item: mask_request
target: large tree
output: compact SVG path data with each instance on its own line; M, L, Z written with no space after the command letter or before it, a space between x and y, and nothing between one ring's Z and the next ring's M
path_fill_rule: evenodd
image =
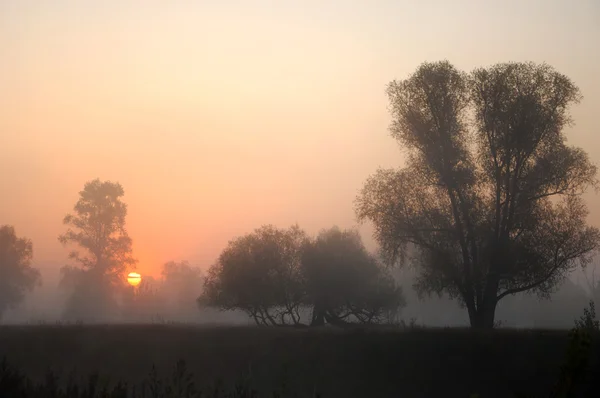
M471 324L475 328L493 328L496 304L504 297L522 292L534 292L545 297L580 262L586 264L600 239L600 231L586 224L587 209L580 196L586 188L597 183L596 168L582 149L567 145L564 128L571 121L567 109L581 98L578 88L566 77L545 64L523 63L504 63L466 73L445 61L423 64L405 80L391 82L387 89L393 121L390 128L392 136L398 140L408 155L404 169L379 171L368 179L356 203L358 219L371 221L375 227L375 236L389 262L410 263L421 271L417 286L423 293L446 292L459 299L467 308Z
M125 221L127 213L127 206L121 199L124 195L124 190L119 183L96 179L85 184L84 188L79 194L79 199L75 205L73 214L67 214L64 219L64 224L68 226L67 231L58 238L62 244L76 244L83 251L73 250L68 257L76 263L62 268L62 286L69 289L71 294L66 310L66 316L82 319L96 319L107 316L116 304L115 295L122 286L125 271L136 264L136 260L132 257L132 241L125 228Z
M30 239L17 237L14 227L8 225L0 226L0 320L7 309L13 308L20 304L28 291L32 291L35 286L40 283L40 275L39 271L31 266L33 254L32 243Z

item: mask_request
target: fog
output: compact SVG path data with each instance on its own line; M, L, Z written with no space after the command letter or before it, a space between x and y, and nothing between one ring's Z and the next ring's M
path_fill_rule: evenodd
M518 328L569 329L584 307L592 300L598 301L600 297L600 261L596 261L585 269L579 269L560 285L550 299L545 299L529 294L520 294L508 297L500 302L497 312L498 327ZM157 300L149 302L150 306L135 308L128 313L126 308L108 318L97 319L93 316L80 319L86 323L97 323L193 324L206 325L255 325L250 316L240 311L224 311L198 306L195 299L202 293L202 285L203 275L196 281L190 279L187 289L176 283L166 284L163 278L144 280L143 285L154 287L160 293ZM469 323L468 314L457 300L453 300L444 295L440 297L436 295L420 297L412 286L416 273L409 269L395 269L393 273L396 281L403 289L408 304L399 311L394 321L409 325L437 327L467 327ZM59 278L46 277L42 286L36 289L15 309L6 312L2 324L28 324L32 325L77 323L77 320L65 320L64 309L68 294L58 288Z

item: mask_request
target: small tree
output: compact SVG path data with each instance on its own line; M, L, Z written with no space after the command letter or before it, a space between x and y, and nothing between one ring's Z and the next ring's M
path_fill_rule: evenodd
M596 168L582 149L567 145L563 127L570 122L568 107L580 100L579 90L571 81L548 66L529 63L507 63L463 73L445 61L421 65L414 74L402 81L393 81L388 88L392 117L391 134L402 144L408 155L406 166L400 170L380 170L368 180L357 200L357 214L360 220L369 220L375 225L375 236L390 263L411 261L422 271L417 286L423 293L444 292L460 299L467 309L472 327L493 328L497 303L504 297L522 292L535 292L544 297L579 263L586 264L600 240L600 230L586 225L587 209L580 196L586 188L597 183ZM409 258L407 249L414 246L417 254Z
M74 214L68 214L64 219L64 224L70 228L58 238L64 245L71 243L83 248L83 253L77 250L72 251L69 255L76 265L67 265L61 269L62 276L61 285L69 290L71 295L68 301L65 316L82 319L106 316L116 306L115 295L123 285L125 271L137 262L132 256L132 242L125 228L125 221L127 213L127 205L121 201L124 191L120 183L104 182L97 179L86 183L74 208Z
M383 320L387 314L395 312L405 304L401 289L395 283L391 276L366 249L359 234L356 230L343 231L336 227L322 231L316 239L306 246L303 252L302 267L306 293L305 302L313 308L311 324L317 326L325 323L340 324L355 321L363 323L371 323Z
M33 254L32 243L30 239L17 237L13 226L4 225L0 227L0 320L7 309L14 308L22 302L25 296L26 292L33 290L35 286L40 284L41 279L39 271L31 266Z
M300 323L300 309L304 295L300 272L301 250L307 238L304 232L297 226L286 229L279 229L267 224L252 233L231 241L219 257L215 265L210 268L205 282L203 295L198 300L198 304L215 307L225 310L239 309L245 312L259 325L283 325Z

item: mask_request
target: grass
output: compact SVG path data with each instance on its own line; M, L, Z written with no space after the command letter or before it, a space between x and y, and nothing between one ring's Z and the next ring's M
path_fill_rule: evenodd
M560 376L569 343L569 331L501 330L489 332L475 332L464 329L406 329L389 328L341 330L333 329L291 329L240 327L202 327L187 325L121 325L99 326L74 325L68 326L48 325L44 326L0 326L0 358L5 356L13 369L19 369L33 384L47 382L49 368L54 372L52 377L59 377L57 385L88 385L91 374L113 389L119 380L127 380L129 390L136 385L138 394L151 378L168 380L161 385L173 385L174 366L185 364L186 383L192 383L195 390L214 393L215 385L238 386L238 397L246 397L253 389L271 398L274 393L284 396L314 397L317 393L325 398L346 397L469 397L474 393L483 398L512 397L517 392L530 396L547 396ZM590 362L579 383L578 396L590 396L591 391L600 391L600 380L595 381L591 374L600 374L599 349L594 344Z

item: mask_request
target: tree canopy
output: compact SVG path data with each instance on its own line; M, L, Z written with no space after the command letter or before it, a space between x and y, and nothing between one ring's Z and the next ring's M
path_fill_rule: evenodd
M135 265L136 261L132 256L132 241L125 228L125 221L127 213L127 206L120 198L125 195L122 186L118 183L96 179L85 184L84 188L79 194L79 199L74 207L74 213L66 215L63 222L69 229L58 238L62 244L74 244L84 251L74 250L68 255L76 265L67 265L61 269L62 276L61 285L69 290L72 294L67 304L67 316L79 318L100 318L103 313L116 305L114 295L122 285L127 268Z
M402 292L391 276L379 263L376 257L367 251L358 232L354 230L343 231L336 227L323 231L304 248L302 263L308 301L313 307L312 324L317 325L322 324L326 321L332 323L341 323L355 320L364 323L371 323L384 320L389 313L396 311L405 304Z
M247 313L258 325L300 324L300 309L304 293L301 288L300 265L302 247L308 239L305 233L297 226L286 229L278 229L270 224L257 229L252 233L232 240L220 255L216 263L209 269L200 303L226 310L238 309Z
M22 302L27 292L33 290L36 285L40 283L41 279L39 271L31 266L33 255L33 248L31 240L24 238L19 238L16 234L14 227L9 225L0 226L0 320L7 309L14 308Z
M580 92L570 79L544 64L524 63L504 63L464 73L446 61L422 64L408 79L390 82L387 91L392 116L391 135L401 144L407 155L405 166L398 170L379 170L368 179L356 202L356 212L361 221L371 221L387 262L404 264L408 262L421 271L417 285L422 293L447 292L466 306L472 327L493 328L496 305L505 296L522 292L534 292L545 297L579 263L586 264L600 240L600 231L586 224L587 208L580 195L589 187L597 185L596 169L583 149L567 145L564 129L571 121L568 111L571 105L580 101Z

